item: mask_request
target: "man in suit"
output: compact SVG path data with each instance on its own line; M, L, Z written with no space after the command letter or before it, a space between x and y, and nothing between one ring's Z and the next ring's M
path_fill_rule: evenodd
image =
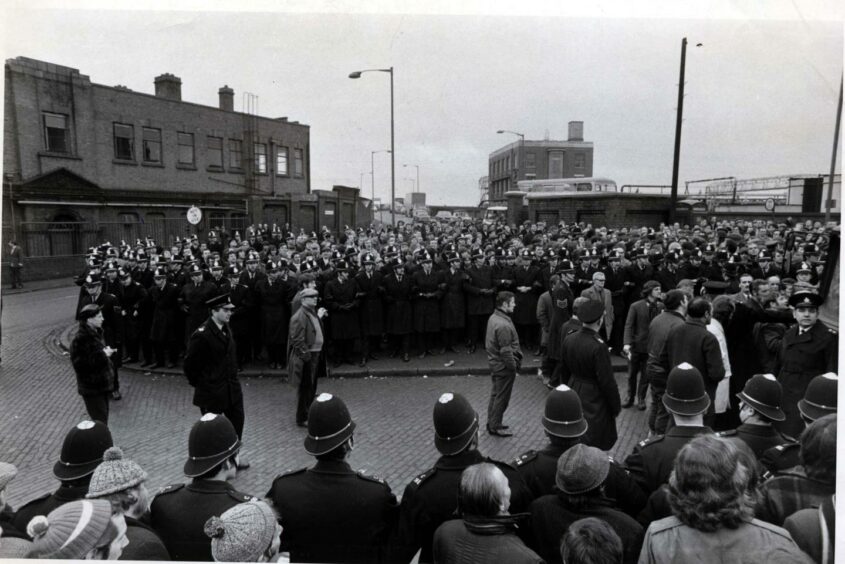
M595 271L592 275L592 285L581 292L581 296L601 303L604 308L604 324L600 330L600 334L603 338L605 342L609 342L609 335L614 322L614 310L612 300L611 292L604 288L606 280L606 274L602 271Z

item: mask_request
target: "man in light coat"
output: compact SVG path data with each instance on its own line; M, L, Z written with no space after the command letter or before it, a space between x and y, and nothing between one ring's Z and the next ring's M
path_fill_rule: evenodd
M324 334L321 319L327 314L325 309L316 307L319 294L315 288L306 288L301 291L301 307L292 315L289 328L287 351L289 383L297 389L296 424L301 427L307 426L308 411L316 393L318 375L325 372L325 359L323 354Z
M592 285L581 292L581 296L593 300L600 302L604 307L604 321L602 329L604 341L609 342L609 335L614 322L614 311L612 301L612 295L610 291L604 288L606 280L606 274L602 271L593 272L592 279Z

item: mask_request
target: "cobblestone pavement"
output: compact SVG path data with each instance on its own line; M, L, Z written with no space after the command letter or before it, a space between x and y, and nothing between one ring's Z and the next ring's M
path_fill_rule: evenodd
M76 393L72 366L59 344L60 335L71 323L79 288L67 287L3 296L2 341L0 372L0 460L15 463L20 472L8 489L8 500L14 507L57 486L51 472L66 432L87 415L80 397ZM332 392L345 400L357 424L355 447L350 459L351 466L384 476L398 496L415 475L429 467L438 456L432 444L431 412L438 396L445 391L460 392L467 397L484 421L490 384L487 376L333 378L319 383L318 392ZM186 454L189 429L201 414L191 402L192 390L181 376L121 371L121 388L124 400L111 403L110 421L115 443L148 471L151 488L185 480L181 472ZM295 392L277 377L243 377L246 415L243 453L253 465L234 480L236 488L254 495L264 495L276 473L313 463L301 445L306 432L294 426ZM505 420L516 434L511 438L493 438L482 432L480 448L487 455L504 460L545 443L540 421L546 389L534 376L519 376ZM622 459L645 434L645 412L624 409L617 422L620 438L611 454ZM624 374L616 373L620 390L625 391Z

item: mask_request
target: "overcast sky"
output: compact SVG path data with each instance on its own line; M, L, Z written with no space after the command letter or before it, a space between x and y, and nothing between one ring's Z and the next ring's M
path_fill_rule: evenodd
M523 132L527 139L566 139L568 120L583 120L585 140L594 142L594 175L611 177L619 184L670 184L671 176L681 38L689 38L680 181L725 176L744 178L829 171L843 50L842 10L835 2L772 2L768 14L740 13L737 2L720 3L729 9L682 13L653 4L633 19L603 3L581 15L505 15L505 8L467 15L362 13L361 3L324 3L323 12L344 7L359 13L301 13L315 4L289 3L290 12L264 12L265 4L248 4L254 12L225 12L226 4L216 3L214 12L143 10L148 4L133 2L131 12L106 9L116 2L87 4L97 9L59 10L60 2L18 2L4 8L4 58L24 56L77 68L94 82L153 94L153 77L167 71L181 77L183 100L217 106L217 89L226 84L235 90L235 110L241 110L244 91L257 95L260 115L284 117L311 125L312 188L329 190L333 184L358 185L364 172L365 195L370 196L370 151L389 148L389 75L375 72L351 81L347 74L358 69L395 67L396 196L412 190L415 169L401 167L404 163L420 165L420 184L430 203L477 204L479 177L486 175L488 154L516 137L496 134L498 128ZM376 196L386 199L390 189L389 155L376 155ZM164 6L191 6L174 1Z

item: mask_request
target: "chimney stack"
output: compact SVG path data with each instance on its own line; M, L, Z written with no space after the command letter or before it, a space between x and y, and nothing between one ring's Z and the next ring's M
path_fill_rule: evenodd
M165 73L154 78L155 90L155 96L176 101L181 101L181 79L169 73Z
M229 85L225 85L218 90L219 98L219 109L229 111L234 111L234 90L227 86Z
M583 141L583 121L570 121L568 124L568 141Z

